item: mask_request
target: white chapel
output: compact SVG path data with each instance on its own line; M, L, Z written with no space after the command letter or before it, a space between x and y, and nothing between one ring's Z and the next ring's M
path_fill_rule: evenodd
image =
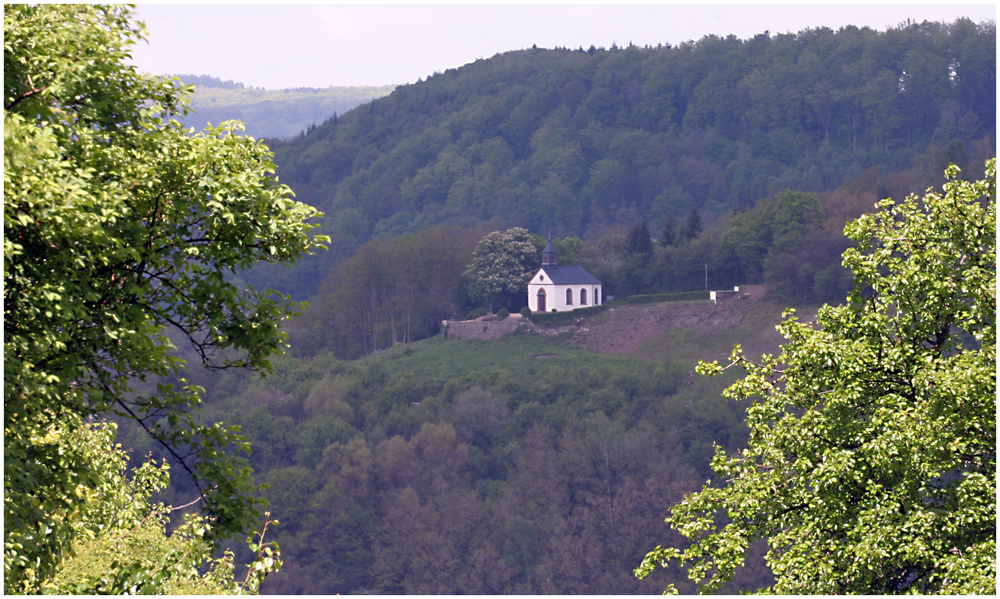
M540 269L528 283L528 307L533 312L572 311L576 309L600 305L602 301L602 282L580 266L558 266L558 254L551 242L551 233L542 255L542 264Z

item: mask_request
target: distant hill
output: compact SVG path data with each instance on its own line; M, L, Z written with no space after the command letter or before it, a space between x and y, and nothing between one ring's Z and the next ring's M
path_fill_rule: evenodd
M655 235L664 223L698 209L706 227L785 189L827 193L849 183L855 193L901 196L940 184L948 161L974 174L995 151L996 106L995 25L962 19L952 23L911 23L883 31L853 27L808 29L795 34L761 34L749 39L711 36L677 46L523 50L503 53L397 88L393 93L324 123L304 137L273 144L279 176L304 200L327 213L321 231L333 236L332 250L284 272L264 269L268 285L308 296L331 267L369 239L404 234L439 224L473 227L488 221L497 228L519 226L594 243L605 234L647 220Z
M245 125L247 134L257 138L282 139L299 135L323 123L337 114L341 115L362 104L387 95L395 89L396 85L355 87L301 88L281 90L269 90L245 86L240 82L227 81L204 75L178 75L182 82L196 86L191 105L194 112L180 119L185 126L200 130L209 123L215 124L232 119L241 120Z

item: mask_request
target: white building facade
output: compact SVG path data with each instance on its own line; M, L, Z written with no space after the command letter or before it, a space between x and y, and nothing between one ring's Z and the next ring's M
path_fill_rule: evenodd
M557 255L550 238L542 255L542 266L528 283L528 307L533 312L569 311L594 306L601 305L603 298L601 281L579 266L559 266Z

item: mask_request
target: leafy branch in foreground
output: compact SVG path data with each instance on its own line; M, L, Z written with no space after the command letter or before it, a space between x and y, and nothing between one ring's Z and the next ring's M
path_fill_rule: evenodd
M877 211L848 224L845 233L859 245L844 253L844 265L854 272L854 286L844 306L822 306L815 325L799 321L789 310L778 328L786 340L778 357L765 355L759 364L749 361L736 346L728 366L700 363L699 372L712 376L736 364L747 373L724 393L732 399L758 399L746 412L751 432L747 448L729 457L718 447L711 466L725 482L722 487L709 483L674 507L667 522L691 541L687 548L659 547L649 553L635 572L640 577L673 561L689 566L688 576L705 592L715 592L730 579L753 541L768 540L767 561L776 579L769 591L782 594L899 593L996 594L996 209L995 158L988 161L984 180L968 182L957 179L957 168L949 167L943 195L929 190L924 197L880 201Z
M256 558L242 583L234 580L234 555L228 550L219 558L213 558L208 537L212 527L209 520L195 513L184 513L183 523L167 535L170 513L184 510L199 502L200 497L186 505L173 507L150 503L151 495L167 486L170 467L165 463L157 465L150 459L134 469L131 478L126 476L127 454L121 447L113 445L115 424L82 425L60 441L90 456L95 483L85 490L86 498L81 509L66 515L65 521L74 531L71 555L63 560L55 574L40 583L40 590L46 593L71 594L96 592L104 594L186 594L190 595L255 593L266 574L279 570L281 563L277 546L261 543L268 524L278 524L266 519L256 544L251 536L247 541Z

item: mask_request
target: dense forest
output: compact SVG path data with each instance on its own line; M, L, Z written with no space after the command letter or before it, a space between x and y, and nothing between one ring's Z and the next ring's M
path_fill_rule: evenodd
M306 136L273 143L280 177L302 199L327 213L320 230L332 237L331 250L300 261L294 269L265 266L245 275L248 283L288 292L313 304L305 319L292 325L296 352L328 348L343 360L392 345L394 339L434 335L442 318L462 316L479 307L465 294L461 274L475 240L490 230L522 225L540 236L554 232L564 264L581 264L604 282L605 293L612 296L728 288L740 284L766 283L791 302L839 301L851 283L839 256L848 245L842 226L885 197L902 197L941 183L945 166L952 162L972 173L995 151L995 26L960 20L952 24L910 23L883 32L850 27L741 39L710 37L676 47L530 50L505 53L430 77L324 123ZM366 313L379 320L381 339L371 339L359 329Z
M143 37L127 6L16 4L5 7L4 362L5 592L238 593L328 594L647 594L671 588L690 594L708 569L720 577L709 589L732 593L775 585L776 592L995 592L995 254L995 24L905 23L883 32L851 27L740 39L711 37L676 47L514 51L432 76L272 145L228 131L196 136L172 116L184 112L189 89L129 67L130 45ZM512 315L549 239L562 265L581 264L603 280L605 303L576 312ZM441 319L479 317L461 326L483 338L447 339ZM237 83L192 77L223 94L258 94ZM487 340L493 322L517 317L517 330ZM707 290L743 285L728 303L709 301Z
M334 237L331 250L292 269L263 269L258 280L303 298L313 293L333 264L350 256L361 244L437 225L519 227L597 244L603 236L647 221L655 236L670 219L683 220L696 209L707 228L784 190L843 194L833 204L857 202L853 195L900 196L940 184L947 162L977 169L995 150L995 24L959 20L953 23L908 23L883 31L855 27L810 29L794 34L761 34L746 40L711 36L677 46L523 50L509 52L440 73L323 123L308 135L284 143L272 142L280 177L300 198L326 212L322 231ZM728 256L717 255L716 271Z
M566 337L518 333L493 342L426 340L353 361L340 361L324 350L307 359L288 356L276 360L274 372L264 380L242 372L208 373L194 368L187 379L206 388L205 422L220 420L239 425L252 443L251 463L280 525L272 533L281 546L285 567L261 588L272 593L588 594L657 593L670 582L693 592L680 573L662 573L639 582L631 573L646 552L660 543L680 540L662 522L670 506L713 475L708 465L715 442L733 451L747 442L742 405L721 398L722 382L693 377L694 358L723 354L734 339L773 327L780 305L765 303L742 317L755 322L708 338L700 328L678 328L675 333L693 338L699 349L675 358L645 359L603 355L574 346ZM766 585L770 575L755 552L756 567L747 570L726 589L733 592ZM158 450L139 429L121 434L119 441L139 455ZM176 503L193 492L180 477L165 501Z
M253 444L251 463L270 503L287 566L261 588L272 593L657 593L672 581L683 593L695 590L679 572L658 572L640 582L631 571L656 544L678 542L662 521L670 506L714 475L708 465L714 443L732 451L745 444L744 406L719 397L727 379L707 381L691 375L698 358L717 358L746 336L773 329L782 308L840 301L851 282L839 259L848 244L842 226L885 197L902 197L940 184L946 164L956 162L973 179L995 150L995 25L959 20L952 24L909 23L884 31L850 27L740 39L711 36L675 47L512 51L432 76L325 122L295 139L271 141L280 180L326 214L319 231L332 237L330 250L286 268L265 266L244 274L247 283L311 301L303 315L289 324L291 348L266 380L231 371L215 377L194 369L188 379L207 390L203 420L237 423ZM746 313L743 327L714 337L697 327L675 327L662 341L666 357L640 360L580 350L565 337L518 334L494 342L446 341L437 336L441 319L476 311L462 276L477 241L490 231L517 226L554 238L562 264L582 264L604 281L605 293L620 299L634 295L764 283L772 297ZM732 593L765 585L771 576L754 546L750 567L723 590ZM155 450L134 430L123 430L122 442L139 453ZM187 496L181 480L166 498Z

